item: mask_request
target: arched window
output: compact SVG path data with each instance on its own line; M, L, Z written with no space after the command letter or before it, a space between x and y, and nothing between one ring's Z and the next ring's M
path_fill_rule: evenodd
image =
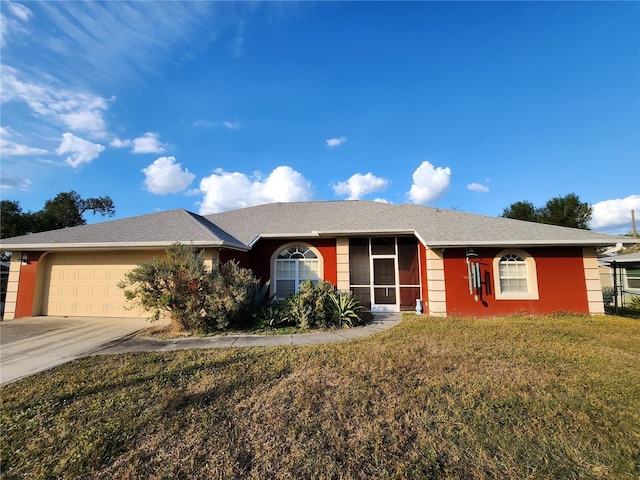
M535 261L528 253L522 250L506 250L501 252L495 257L493 262L494 282L496 299L538 299L537 275Z
M275 288L276 298L283 299L297 292L301 283L310 280L316 284L321 277L321 264L317 254L309 246L303 245L291 245L280 251L275 260Z
M527 292L528 290L527 275L527 265L525 259L522 257L513 253L509 253L509 254L502 256L499 262L500 292L506 293Z

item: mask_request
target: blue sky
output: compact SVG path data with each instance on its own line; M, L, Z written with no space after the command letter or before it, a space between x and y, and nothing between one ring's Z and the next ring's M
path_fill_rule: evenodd
M2 199L17 200L25 211L36 211L59 192L76 190L83 198L110 195L120 218L180 207L204 214L275 201L359 199L415 203L497 216L514 201L527 200L540 207L551 197L573 193L594 206L593 229L621 234L631 230L630 209L640 215L640 3L636 2L135 2L1 2L1 111ZM104 219L88 215L89 223Z

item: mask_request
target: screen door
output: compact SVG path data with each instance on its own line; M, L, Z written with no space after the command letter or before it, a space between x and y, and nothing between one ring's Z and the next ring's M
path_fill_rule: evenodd
M377 311L395 311L397 302L396 285L396 261L395 257L385 258L376 258L372 258L373 278L373 284L374 296L372 304L372 310Z

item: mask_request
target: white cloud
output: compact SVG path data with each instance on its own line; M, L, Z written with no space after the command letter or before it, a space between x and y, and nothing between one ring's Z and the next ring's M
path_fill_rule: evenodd
M11 15L0 14L0 46L4 47L9 43L10 37L19 36L28 34L28 31L23 24L28 22L33 15L30 9L21 4L13 2L6 2L8 13Z
M28 21L33 15L30 9L23 5L18 3L9 1L7 4L9 11L16 17L24 22Z
M632 230L631 219L631 210L635 210L636 219L640 219L640 195L631 195L624 198L612 199L599 202L592 205L592 219L590 223L590 228L597 230L618 230L622 233L627 233Z
M102 145L96 144L76 136L71 133L67 132L62 135L62 140L60 146L56 149L56 153L60 155L69 154L65 160L65 163L75 168L79 167L83 164L87 164L99 156L99 154L106 148Z
M370 172L364 175L357 173L351 176L347 181L337 183L332 187L336 195L347 195L347 200L358 200L371 193L385 191L390 181L376 176Z
M478 192L485 193L490 191L490 189L484 185L477 183L473 182L475 183L468 184L467 187L469 190Z
M114 137L114 139L110 142L110 146L114 147L115 148L123 148L128 147L131 145L132 141L129 139L122 140L116 137Z
M0 154L6 156L15 156L38 155L42 155L48 153L48 151L44 149L36 148L21 144L2 138L0 138Z
M227 172L217 168L213 174L202 179L200 183L200 189L205 196L200 204L200 214L208 214L273 202L309 201L313 199L313 188L310 182L301 174L288 166L278 166L267 177L263 177L259 174L254 174L251 178L244 173L236 172Z
M56 153L60 155L71 154L64 160L67 164L75 168L89 163L94 159L98 157L101 152L106 148L102 145L93 143L72 134L72 133L67 132L62 135L62 141L60 145L56 150Z
M10 177L2 176L0 179L0 185L3 189L7 189L18 188L18 189L26 192L30 191L30 187L32 182L29 179L20 177Z
M143 136L132 139L121 139L115 136L109 145L115 148L127 148L132 147L132 153L140 154L153 153L157 154L164 153L168 146L159 141L159 134L152 132L146 132Z
M240 127L239 122L225 121L223 123L226 128L229 129L237 129Z
M15 156L38 155L49 153L47 150L27 146L16 142L8 138L17 134L8 128L4 128L0 126L0 154L4 156Z
M40 116L50 118L71 130L78 132L84 132L96 138L104 138L106 134L106 126L102 115L109 108L109 100L93 94L59 88L52 84L38 83L20 80L18 70L3 64L0 80L2 103L13 101L23 101L28 105L32 112Z
M347 141L347 139L344 135L340 137L336 138L331 138L326 140L326 145L331 148L336 147L341 145Z
M430 162L424 161L414 172L412 176L413 183L408 194L411 201L417 204L423 204L433 202L441 198L450 186L451 169L448 167L443 168L439 167L435 168Z
M124 84L144 73L156 72L165 61L186 61L217 39L220 20L214 12L221 9L217 2L92 2L70 2L48 1L38 5L38 22L33 22L31 50L33 57L55 59L48 72L68 84L79 80L83 83L90 82L103 85ZM226 29L235 27L237 20L228 22ZM176 59L176 51L183 53L180 59Z
M69 129L80 132L84 131L92 133L97 136L102 138L106 136L104 121L102 117L102 112L98 109L89 108L91 109L82 109L58 115L60 119Z
M174 155L167 157L160 157L147 167L142 170L145 175L144 182L148 191L152 193L159 194L177 193L184 190L191 184L195 177L193 173L189 172L186 168L183 170L180 163L176 163Z
M158 133L148 132L141 137L136 138L132 140L133 146L132 153L164 153L166 150L166 145L161 143L158 138Z

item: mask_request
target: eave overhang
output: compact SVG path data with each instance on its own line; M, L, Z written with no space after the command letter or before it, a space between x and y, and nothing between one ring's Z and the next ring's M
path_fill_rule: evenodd
M300 239L317 238L320 236L314 232L311 233L307 232L305 233L281 233L263 234L257 235L254 239L249 242L248 249L250 249L259 241L263 239Z
M413 229L376 229L374 230L368 229L366 230L324 230L314 232L319 236L368 236L391 235L416 235L416 231Z
M424 244L430 248L449 248L472 247L516 247L520 248L533 247L575 246L576 247L604 247L614 245L617 240L610 241L598 240L511 240L495 241L497 240L485 241L470 240L466 241L425 241ZM630 242L621 242L631 244L640 242L632 239Z

